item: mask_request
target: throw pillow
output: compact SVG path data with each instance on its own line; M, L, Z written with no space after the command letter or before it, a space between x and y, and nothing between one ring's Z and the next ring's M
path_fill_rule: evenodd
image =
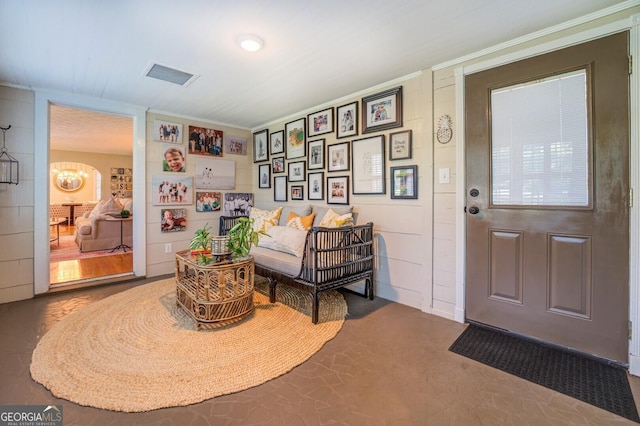
M250 213L250 219L254 219L253 227L255 231L261 231L267 232L272 227L278 224L278 221L282 210L282 206L274 210L264 210L253 207Z
M286 226L296 229L307 231L312 227L315 215L315 213L305 216L301 216L296 213L292 211L289 214L287 221Z
M340 215L336 213L331 209L329 209L321 221L320 226L325 227L332 228L346 226L351 226L354 224L353 220L352 213Z
M297 257L302 257L304 250L307 232L305 231L286 226L274 226L269 229L269 234L271 237L260 238L258 246L286 253L291 254Z
M114 216L119 215L122 210L122 206L115 198L111 198L102 205L100 209L100 215L107 215Z

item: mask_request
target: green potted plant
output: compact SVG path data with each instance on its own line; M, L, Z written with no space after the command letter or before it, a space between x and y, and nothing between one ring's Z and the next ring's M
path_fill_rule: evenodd
M130 215L130 211L125 209L123 209L120 214L121 218L128 218Z
M210 244L212 239L211 230L207 223L201 228L196 230L194 236L191 241L189 246L191 250L191 255L201 255L201 259L203 263L207 263L208 259L207 254L211 254L210 248Z
M232 253L232 257L236 259L248 257L252 244L257 246L260 235L270 236L267 233L261 230L257 231L253 229L254 219L243 217L237 218L237 223L228 232L229 239L228 246Z

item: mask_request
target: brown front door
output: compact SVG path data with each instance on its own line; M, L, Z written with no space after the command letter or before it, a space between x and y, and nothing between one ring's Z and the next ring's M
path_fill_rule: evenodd
M628 363L629 191L629 123L628 33L622 33L467 76L465 81L466 169L466 318L621 362Z

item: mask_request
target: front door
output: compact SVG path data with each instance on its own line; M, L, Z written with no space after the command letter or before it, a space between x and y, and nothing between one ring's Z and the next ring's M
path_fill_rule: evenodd
M465 80L466 171L466 318L624 363L628 363L629 191L629 116L628 33L620 33L586 43L467 76Z

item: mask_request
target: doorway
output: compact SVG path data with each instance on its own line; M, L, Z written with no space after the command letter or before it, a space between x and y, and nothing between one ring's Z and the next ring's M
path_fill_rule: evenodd
M628 364L629 248L629 104L628 33L620 33L580 45L469 75L465 78L466 166L466 319L487 324ZM541 92L546 92L560 105L532 108ZM584 120L584 135L566 133L570 120ZM552 108L563 112L532 126L539 111L548 112ZM582 97L564 97L570 89L569 79L578 90L582 86ZM506 94L506 115L502 113L500 96ZM509 136L506 144L499 142L505 128ZM517 100L521 93L527 93L523 100Z

